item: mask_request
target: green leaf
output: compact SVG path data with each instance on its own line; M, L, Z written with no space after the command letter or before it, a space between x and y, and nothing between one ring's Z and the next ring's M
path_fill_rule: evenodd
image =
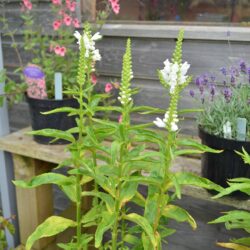
M180 185L189 185L196 186L211 190L215 190L219 192L223 190L224 189L220 186L207 179L196 175L192 173L186 172L178 172L180 173L175 173L174 175Z
M164 208L163 212L163 216L167 217L168 218L173 219L179 222L183 222L187 221L193 229L196 229L197 227L197 225L193 217L184 209L175 205L168 205Z
M219 153L223 152L223 150L219 150L213 149L205 145L201 144L194 140L188 139L181 139L183 140L178 140L177 143L178 146L187 146L197 149L202 153L206 152L213 153Z
M66 131L63 131L55 129L44 129L40 130L27 132L27 134L32 135L38 135L48 137L54 137L58 139L62 139L73 143L75 140L74 136L70 133Z
M247 246L250 246L250 237L247 237L243 238L230 240L235 243L240 244Z
M216 243L217 245L225 248L236 250L250 250L250 248L248 247L233 243L223 243L220 242Z
M126 220L133 222L141 227L145 232L149 238L151 243L152 243L153 247L156 247L157 245L157 241L155 237L154 232L152 227L146 218L145 218L140 215L133 213L127 215L123 215L123 218Z
M41 185L47 184L66 185L70 185L75 183L73 179L71 177L67 177L64 175L56 173L45 173L34 177L30 180L29 181L19 180L13 181L14 184L19 187L24 188L33 188L37 187Z
M125 182L127 183L123 183L121 188L120 199L120 206L119 206L120 208L124 206L124 204L130 201L135 195L137 191L138 185L138 183L134 182Z
M75 177L71 176L72 177L68 177L64 175L56 173L45 173L38 176L33 177L31 180L27 181L20 180L14 181L12 182L17 186L23 188L33 188L46 184L54 184L59 186L70 199L71 201L76 202L76 196L75 181Z
M238 210L235 210L227 212L222 216L208 223L210 224L225 223L227 229L229 229L240 228L245 230L248 232L250 232L250 213L246 211Z
M113 200L112 196L111 196L108 194L101 192L97 192L91 191L93 192L84 191L83 193L82 191L82 196L94 196L99 198L104 201L106 205L109 212L114 212L115 206L114 200Z
M221 191L220 193L212 197L214 199L220 198L224 196L232 193L236 191L240 191L245 193L249 195L250 195L250 183L233 183L229 182L230 186L222 190Z
M48 115L58 113L69 113L69 115L75 115L79 114L79 110L75 108L69 107L60 107L62 108L57 108L46 112L42 112L43 115Z
M249 164L250 164L250 156L244 148L242 146L242 153L237 151L235 151L237 154L241 156L244 161L244 163Z
M30 250L32 247L35 241L37 241L37 240L45 237L49 237L57 234L64 231L65 230L70 227L76 227L76 222L62 217L56 216L52 216L47 219L41 224L37 227L35 231L29 236L25 246L26 250Z
M179 111L178 109L178 114L181 115L188 113L192 113L205 111L202 109L180 109Z
M115 221L115 217L113 213L110 213L106 211L102 213L102 219L100 223L98 225L95 234L95 247L98 248L100 247L102 242L103 236L103 235L107 230L111 228Z
M103 206L99 204L99 205L92 207L87 213L83 215L81 222L85 224L96 220L97 218L101 217L102 214L101 213L103 210Z

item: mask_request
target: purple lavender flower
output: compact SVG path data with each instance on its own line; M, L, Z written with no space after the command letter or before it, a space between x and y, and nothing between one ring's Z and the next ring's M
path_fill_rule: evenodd
M195 82L197 86L198 87L203 84L203 80L202 76L198 76L198 78L197 76Z
M211 84L210 86L210 90L211 100L213 101L215 94L215 84Z
M190 90L189 93L192 98L193 96L194 98L195 94L194 90Z
M240 68L241 71L245 73L246 73L247 67L245 61L241 60L240 60L239 64Z
M227 69L224 67L223 66L220 70L222 74L226 76L227 74Z
M204 87L205 83L204 85L204 80L203 76L199 76L195 79L197 80L195 81L197 86L199 89L201 96L204 92Z
M240 74L238 68L237 68L234 66L233 65L230 69L230 74L236 77L238 77Z
M249 84L250 82L250 67L247 68L247 72L249 79Z
M215 75L211 75L210 78L212 82L215 82L216 79Z
M234 86L235 88L236 83L236 79L234 75L231 75L231 77L230 81L233 87Z
M229 87L225 87L223 91L224 96L227 102L230 102L232 95L232 91Z
M204 85L207 85L209 81L209 75L207 73L203 75L203 81Z

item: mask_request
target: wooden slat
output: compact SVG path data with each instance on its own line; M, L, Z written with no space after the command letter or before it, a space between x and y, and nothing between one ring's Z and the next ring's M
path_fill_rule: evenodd
M96 16L96 0L81 0L81 7L83 15L84 20L93 21L95 20Z

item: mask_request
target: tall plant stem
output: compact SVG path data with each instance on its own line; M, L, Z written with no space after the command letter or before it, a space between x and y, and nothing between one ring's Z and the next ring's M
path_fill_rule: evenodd
M166 189L166 185L168 181L169 169L171 165L172 159L171 150L172 152L172 147L174 143L173 133L169 131L171 131L171 121L167 123L168 132L169 130L167 137L166 142L167 140L167 146L166 144L165 148L163 144L162 148L164 148L164 157L163 181L160 188L160 193L157 202L157 212L154 223L153 227L155 235L159 225L160 220L162 213L162 209L163 211L165 204L166 206L165 201ZM179 95L179 92L176 92L171 98L170 102L169 115L171 120L172 118L174 113L177 108L178 100L177 96Z
M81 176L78 174L77 173L76 180L76 197L77 195L76 211L77 231L77 250L81 250L81 233L82 235L81 228L81 213L82 203L81 194L82 190L81 183ZM82 84L79 84L80 93L79 96L79 136L77 144L78 148L78 153L80 159L81 156L81 145L83 137L83 92L83 88ZM76 167L79 168L80 166L78 163Z

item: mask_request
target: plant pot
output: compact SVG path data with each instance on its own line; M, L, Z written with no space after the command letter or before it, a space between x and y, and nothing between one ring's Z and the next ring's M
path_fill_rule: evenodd
M56 129L65 131L76 126L76 116L67 116L68 113L61 112L49 115L44 115L40 113L48 111L58 108L65 107L73 107L77 108L79 106L78 102L74 99L53 100L47 99L37 99L29 97L26 94L26 99L28 103L30 112L31 121L31 125L33 130L38 130L48 128L52 129ZM66 144L69 143L65 140L60 139L52 143L49 142L55 138L35 135L33 137L35 141L41 144Z
M202 154L201 158L202 176L224 187L227 187L227 180L230 179L240 177L245 177L250 178L250 165L244 163L242 159L234 150L242 152L242 146L250 154L250 142L246 141L238 141L224 138L209 134L200 127L199 128L199 136L203 144L215 149L224 150L222 153L216 154L210 153L206 153ZM238 191L234 194L239 193Z

